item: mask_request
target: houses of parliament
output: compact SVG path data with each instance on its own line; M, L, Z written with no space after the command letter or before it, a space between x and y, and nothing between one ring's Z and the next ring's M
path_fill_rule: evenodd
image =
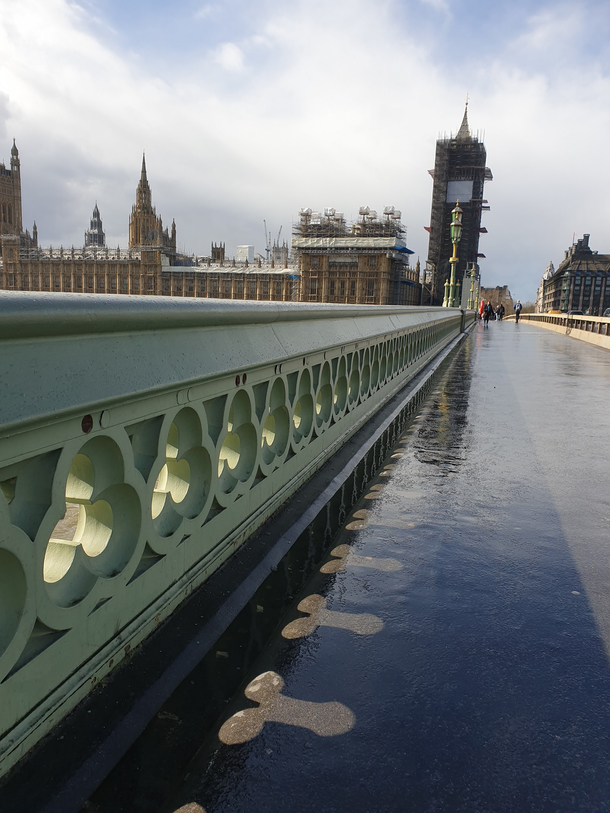
M367 207L361 207L359 220L349 226L341 214L332 209L320 213L302 209L292 244L294 261L290 262L288 246L273 246L270 257L227 261L223 244L212 244L210 256L186 256L176 250L176 223L165 229L153 205L144 156L134 204L129 219L129 243L126 249L107 248L100 212L96 203L82 248L40 248L36 223L30 232L22 228L21 169L18 149L13 141L9 168L0 162L0 289L16 291L38 291L101 294L152 295L278 301L333 302L351 304L420 304L419 268L411 268L399 212L387 206L381 216Z

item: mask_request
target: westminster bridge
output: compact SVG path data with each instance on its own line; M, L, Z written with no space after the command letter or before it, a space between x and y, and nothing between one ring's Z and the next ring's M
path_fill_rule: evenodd
M288 305L9 294L0 296L2 455L0 459L0 702L3 811L320 811L604 811L610 809L610 602L607 396L610 372L608 351L573 340L582 329L604 345L609 319L579 325L547 319L542 327L529 321L473 324L471 314L449 309Z

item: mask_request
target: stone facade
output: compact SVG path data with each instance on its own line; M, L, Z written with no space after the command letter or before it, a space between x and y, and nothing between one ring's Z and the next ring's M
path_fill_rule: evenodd
M35 231L33 237L19 233L21 210L18 155L14 146L10 170L4 170L3 202L7 223L1 234L0 288L11 290L173 296L266 301L296 301L359 304L420 304L421 294L417 270L410 268L399 212L388 206L381 218L367 208L361 210L361 219L350 227L334 211L317 222L309 210L303 210L293 243L295 261L290 262L288 244L274 245L269 262L225 262L225 243L213 243L210 257L180 255L176 250L176 226L165 228L154 207L144 159L129 222L129 248L125 250L107 248L97 203L85 237L85 247L77 249L39 249ZM333 233L330 241L324 236L330 225Z
M500 304L504 305L506 314L513 313L513 309L514 301L507 285L503 286L497 286L494 288L481 288L479 301L491 302L491 303L495 310Z
M387 206L381 219L367 207L361 207L359 221L348 227L342 214L330 208L322 215L309 209L302 209L292 243L301 276L301 301L382 305L414 305L420 303L420 288L417 271L409 266L408 255L412 253L405 245L399 212Z
M537 308L538 312L581 310L587 315L598 316L602 315L605 309L610 308L610 255L592 251L589 245L589 234L584 234L582 238L565 251L563 260L555 271L552 262L545 271L537 296Z
M175 257L176 251L176 228L175 221L172 222L171 235L167 228L163 229L162 217L156 215L156 210L152 203L152 194L147 178L146 163L143 155L140 181L136 191L136 202L133 206L129 222L129 248L156 247L162 249L164 254L171 257Z
M89 247L93 246L102 247L106 246L105 235L99 210L96 202L90 222L90 228L85 233L85 247Z
M0 239L7 239L7 244L11 244L13 248L22 247L37 246L37 228L35 222L31 236L28 230L23 231L22 216L21 173L19 154L14 139L12 149L9 169L4 163L0 163Z

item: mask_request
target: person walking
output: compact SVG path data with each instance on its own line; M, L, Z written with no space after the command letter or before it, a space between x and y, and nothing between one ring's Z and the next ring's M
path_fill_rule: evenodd
M494 313L493 306L489 300L485 305L483 310L483 314L484 326L488 327L488 323L490 318Z
M499 321L502 321L505 312L505 308L503 304L500 304L497 309L496 314L497 312L497 317Z
M514 306L516 321L517 324L519 322L520 314L522 309L522 305L519 299L517 301Z

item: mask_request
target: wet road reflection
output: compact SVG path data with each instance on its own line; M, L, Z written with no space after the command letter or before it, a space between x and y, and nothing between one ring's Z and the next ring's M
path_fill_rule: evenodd
M596 813L610 810L610 670L606 653L610 634L610 492L608 485L610 443L606 417L610 354L528 325L503 322L473 332L331 547L323 563L301 591L212 731L201 729L200 749L184 774L175 779L159 811L172 813L184 804L200 804L208 813L374 811L514 813L518 811ZM332 703L353 715L339 736L318 736L298 702L319 709ZM378 619L374 634L359 634L349 623L323 623L319 620L360 618ZM230 739L235 722L253 717L253 737ZM283 633L303 627L304 636ZM267 700L252 708L258 694Z
M319 737L331 737L346 733L355 725L355 715L341 703L333 702L317 703L290 698L281 693L285 683L278 674L268 671L260 675L247 685L244 693L247 699L257 702L260 706L237 712L222 725L218 735L220 741L228 745L243 743L256 737L261 731L265 722L277 722L308 729Z
M357 614L331 611L327 609L327 603L325 598L316 594L312 594L300 602L296 608L301 612L308 613L309 617L296 619L281 630L282 637L289 639L299 638L311 634L320 626L327 626L350 631L360 635L370 635L380 631L383 627L383 621L376 616L366 613Z

